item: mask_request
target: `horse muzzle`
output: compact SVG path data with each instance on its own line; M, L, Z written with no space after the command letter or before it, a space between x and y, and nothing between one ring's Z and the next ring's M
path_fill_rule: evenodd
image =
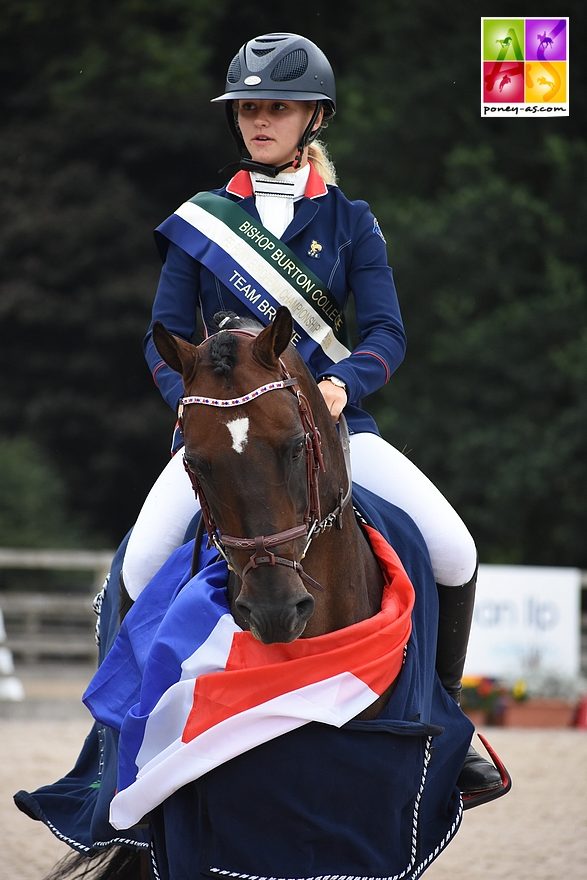
M307 536L306 524L267 536L262 535L254 538L237 538L223 533L220 537L224 544L233 550L253 552L240 572L237 564L229 563L241 581L241 589L235 601L235 605L256 638L264 644L292 642L301 635L314 610L315 600L305 588L304 583L317 590L322 590L321 585L305 572L299 561L277 555L270 549Z
M284 597L281 591L273 591L271 583L268 589L275 594L270 597L256 598L244 583L241 592L235 601L236 607L248 625L252 634L256 639L265 644L292 642L302 634L314 610L315 600L300 584L301 589L295 590L293 595Z

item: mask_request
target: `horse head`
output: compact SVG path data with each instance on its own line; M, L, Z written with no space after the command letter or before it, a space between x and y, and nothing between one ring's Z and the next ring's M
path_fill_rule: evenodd
M261 330L220 330L197 347L170 334L161 324L154 326L154 342L165 363L182 375L185 389L181 418L185 443L185 464L200 501L210 540L220 549L240 582L233 600L236 612L255 637L264 643L288 642L300 637L315 609L315 593L321 587L301 566L311 537L343 514L341 486L348 487L341 447L331 418L314 381L301 358L289 344L292 333L292 319L288 309L279 309L273 323ZM331 514L321 521L321 507ZM318 488L318 474L327 471Z

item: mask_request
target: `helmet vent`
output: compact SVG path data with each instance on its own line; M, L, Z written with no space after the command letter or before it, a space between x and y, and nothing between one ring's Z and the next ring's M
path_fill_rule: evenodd
M227 81L231 83L235 83L239 81L241 77L241 64L238 55L233 58L227 73Z
M253 54L259 57L261 57L270 53L274 51L274 47L270 47L272 48L257 49L257 48L252 49Z
M287 81L299 78L305 73L308 67L308 56L305 50L301 49L296 49L285 56L277 63L271 73L271 80L278 82Z

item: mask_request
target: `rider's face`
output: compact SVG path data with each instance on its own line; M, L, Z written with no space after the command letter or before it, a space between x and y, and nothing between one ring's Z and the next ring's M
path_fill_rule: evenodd
M294 159L301 136L309 122L315 106L312 102L280 100L249 99L238 101L238 124L245 144L254 161L278 166ZM301 164L305 165L307 161L307 150L304 154Z

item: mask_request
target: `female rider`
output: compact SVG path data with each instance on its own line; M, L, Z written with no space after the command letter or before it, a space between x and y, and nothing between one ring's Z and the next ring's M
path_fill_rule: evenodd
M335 114L335 79L328 60L317 46L298 34L265 34L247 42L229 64L225 93L213 100L225 104L229 126L241 153L240 170L216 195L238 205L252 218L243 239L270 263L261 246L281 255L278 260L288 283L295 288L297 279L316 278L325 297L306 294L306 302L296 294L294 342L305 359L335 421L343 411L349 424L353 480L407 511L420 528L428 547L438 587L440 614L436 669L448 693L458 701L472 616L478 559L474 542L462 520L434 485L405 456L381 438L373 418L361 407L361 399L386 383L404 358L405 334L383 234L365 201L349 201L335 183L335 171L316 135ZM150 336L155 320L186 341L195 335L198 311L206 334L217 332L214 313L227 310L268 323L281 301L261 294L259 279L229 252L224 262L210 255L210 244L225 227L218 216L179 210L157 229L157 240L164 261L145 345L146 358L161 394L175 412L183 392L182 378L162 362ZM134 599L170 553L182 542L186 529L196 510L192 487L185 474L181 455L174 455L149 494L131 536L123 565L124 585ZM500 774L471 748L459 782L462 790L498 788ZM344 306L353 291L359 341L352 351L346 348L342 328ZM173 452L183 443L176 430Z

